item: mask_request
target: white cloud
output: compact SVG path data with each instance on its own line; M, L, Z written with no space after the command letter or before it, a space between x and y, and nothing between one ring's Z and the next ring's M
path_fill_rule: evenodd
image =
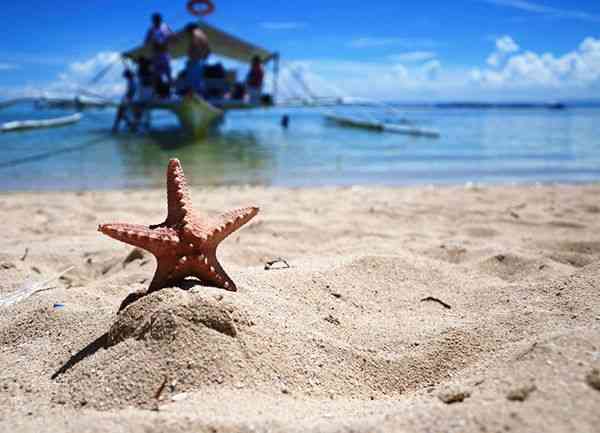
M78 78L90 78L95 74L96 74L104 68L110 65L117 63L120 59L120 54L116 52L101 52L92 58L81 62L74 62L69 65L67 73L73 75Z
M119 97L124 93L125 85L122 75L123 67L120 61L120 54L116 52L101 52L89 59L70 63L64 71L57 76L55 80L43 84L5 87L0 88L0 94L4 97L37 97L41 96L60 97L73 97L79 94L84 95L88 92L110 98ZM91 82L102 71L106 72L98 82Z
M567 9L561 9L544 5L539 3L523 0L478 0L480 1L493 4L500 6L508 7L525 11L549 16L557 18L564 18L595 22L600 22L600 15L594 14L579 10Z
M2 71L15 70L20 69L20 66L15 64L9 63L0 63L0 71Z
M504 59L508 55L515 52L519 51L520 48L514 40L509 36L505 35L500 37L496 39L496 50L487 58L487 62L489 66L495 67L499 65Z
M435 100L447 97L458 97L465 94L465 88L470 80L467 71L460 69L444 69L439 60L432 60L423 64L410 66L389 62L372 62L337 60L304 60L291 64L301 74L302 79L315 95L322 97L348 97L385 100L395 99L404 100ZM281 75L282 88L286 91L284 95L299 96L303 94L302 86L297 83L294 75L286 68Z
M539 53L523 49L510 36L503 36L497 39L492 54L498 57L494 65L477 68L444 64L436 57L423 62L407 63L391 56L381 61L315 60L306 60L294 63L302 72L303 79L316 96L348 96L371 99L427 101L426 100L539 100L545 101L570 98L600 98L600 38L587 38L575 49L565 54ZM302 89L291 74L284 72L282 76L282 86L290 96L302 95Z
M399 62L401 63L405 62L409 63L422 62L434 59L437 57L437 53L430 51L413 51L411 52L406 52L392 55L388 56L388 59L394 62Z
M422 71L427 80L432 81L437 79L442 68L442 63L438 60L430 60L421 67L421 71Z
M290 21L288 22L261 22L260 25L263 28L267 30L275 30L273 31L282 30L294 30L301 29L307 27L307 23L303 22Z
M57 95L73 95L78 93L82 90L107 97L114 97L119 96L124 92L125 84L122 77L123 67L120 61L121 57L119 52L100 52L93 57L83 61L72 62L63 73L60 73L57 80L45 87L45 92ZM100 74L102 75L100 79L96 80Z
M516 90L520 89L560 91L562 93L574 93L600 85L600 39L590 38L585 39L576 49L561 56L557 56L552 53L545 53L541 54L530 51L506 56L503 60L496 63L488 61L491 68L481 70L475 69L471 74L474 81L484 88L491 88L499 90Z
M501 37L496 40L496 47L498 51L505 53L512 53L517 51L520 49L516 42L509 36L506 35Z
M387 37L361 37L351 40L347 45L352 48L370 48L390 46L415 47L431 47L436 46L435 42L429 39L411 38Z
M73 97L80 94L90 93L112 98L121 96L125 89L125 83L122 77L123 66L120 60L120 54L116 52L101 52L87 60L73 62L52 81L42 84L34 85L30 84L19 87L5 87L0 89L0 94L6 97L37 97L41 96L60 97ZM91 81L104 71L106 73L96 82Z

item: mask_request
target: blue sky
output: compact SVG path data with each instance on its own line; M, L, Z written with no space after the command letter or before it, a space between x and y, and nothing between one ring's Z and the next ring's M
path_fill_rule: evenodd
M212 24L271 49L280 51L288 66L300 71L317 93L404 100L485 99L527 99L600 98L600 3L596 0L577 1L537 0L447 0L408 2L393 0L366 2L351 0L309 0L293 2L215 0L217 11L207 19ZM82 85L120 52L143 39L152 12L160 10L175 29L190 21L183 0L100 0L45 2L22 0L3 4L3 29L0 47L0 97L39 92L72 92L75 84ZM121 84L116 70L96 91L118 94ZM284 73L282 78L285 91L294 94L292 75Z

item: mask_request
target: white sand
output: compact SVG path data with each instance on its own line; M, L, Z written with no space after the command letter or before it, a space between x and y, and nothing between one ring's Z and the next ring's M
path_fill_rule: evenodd
M126 260L133 249L96 232L98 223L119 222L154 224L165 219L165 191L0 195L0 210L5 224L0 244L0 298L6 298L28 280L43 280L70 266L75 268L48 290L0 311L0 431L104 432L343 431L365 432L598 431L600 424L600 395L593 372L600 364L600 186L441 188L266 189L262 188L192 189L195 208L212 213L239 206L259 205L262 213L219 247L221 264L238 285L238 293L197 286L165 289L138 301L117 318L116 309L128 293L147 287L154 270L154 259L147 254ZM279 256L289 261L290 269L264 270L264 263ZM430 296L449 304L450 310L437 302L421 301ZM164 388L158 400L154 397L163 383Z

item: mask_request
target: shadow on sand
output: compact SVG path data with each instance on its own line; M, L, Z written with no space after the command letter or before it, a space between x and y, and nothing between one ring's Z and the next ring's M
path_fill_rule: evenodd
M105 349L108 348L108 333L105 333L89 344L84 348L74 355L58 370L51 376L51 379L54 380L88 357L93 355L99 350L103 348Z
M99 349L107 349L114 345L114 342L112 345L108 332L102 335L75 354L50 377L54 380L68 371L80 362L96 353ZM146 292L133 292L128 295L121 304L119 311L121 311L132 303L140 299L144 296L150 294ZM177 284L178 287L185 291L188 291L197 286L204 285L202 282L194 278L187 278Z

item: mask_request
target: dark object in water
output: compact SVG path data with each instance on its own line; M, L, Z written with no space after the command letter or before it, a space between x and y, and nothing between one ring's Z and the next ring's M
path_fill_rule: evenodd
M281 119L281 126L285 129L287 129L289 127L289 123L290 119L288 115L286 114L287 115L283 115Z

